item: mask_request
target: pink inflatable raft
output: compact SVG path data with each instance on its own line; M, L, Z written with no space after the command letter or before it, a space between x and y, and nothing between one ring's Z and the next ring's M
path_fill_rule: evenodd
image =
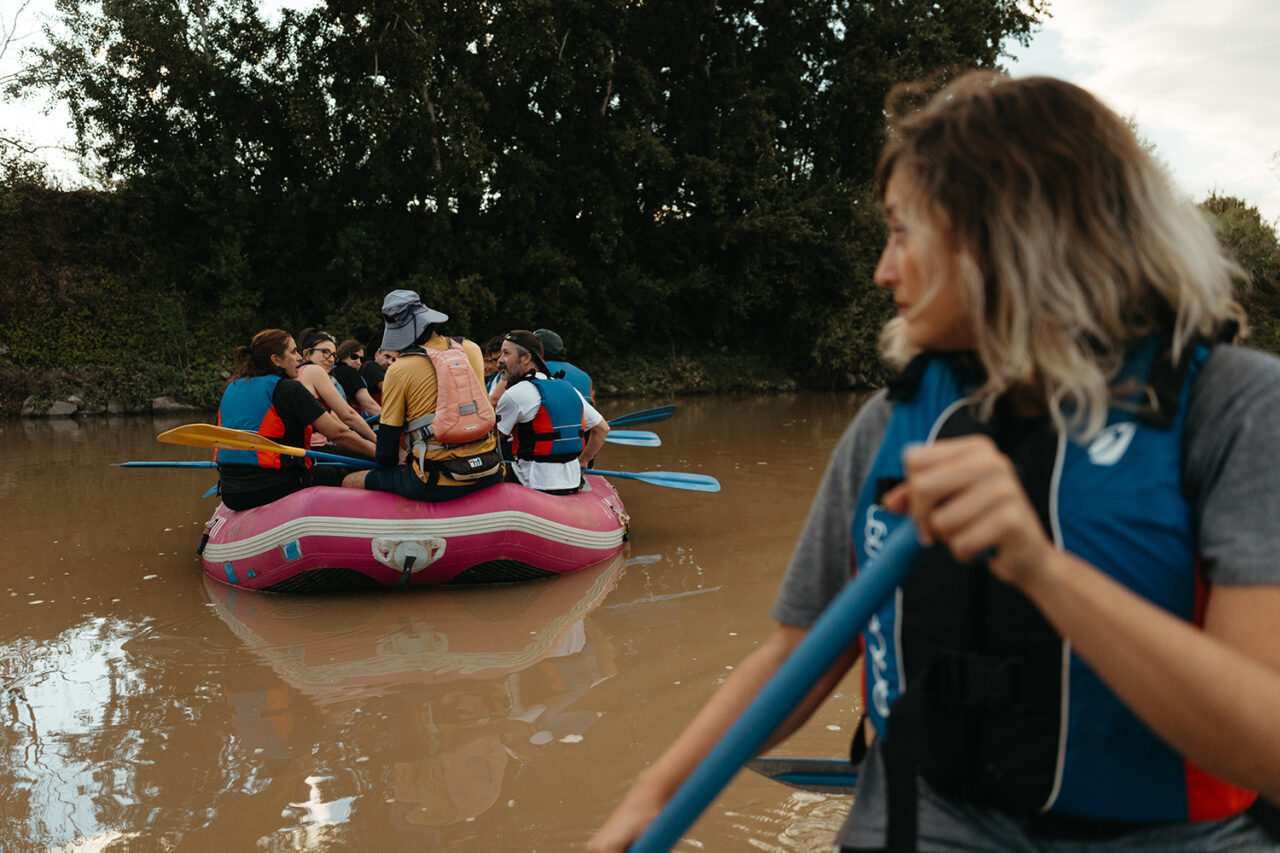
M445 503L421 503L387 493L324 487L307 488L265 506L237 512L220 505L207 525L201 553L206 574L213 579L239 588L283 592L319 592L379 587L507 583L570 573L607 560L622 549L628 534L628 516L616 491L604 477L588 474L585 489L571 496L554 496L506 483Z

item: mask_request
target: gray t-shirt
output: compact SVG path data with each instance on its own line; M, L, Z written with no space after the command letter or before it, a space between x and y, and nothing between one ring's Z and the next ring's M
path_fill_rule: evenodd
M1275 550L1280 541L1280 489L1275 488L1272 474L1280 464L1280 359L1255 351L1221 345L1213 350L1194 385L1189 402L1184 449L1183 485L1193 510L1193 523L1206 577L1214 585L1280 584ZM788 625L810 626L848 580L851 572L851 525L859 494L889 421L892 406L881 391L864 405L837 445L813 503L772 610L773 619ZM1080 849L1067 843L1035 844L1022 833L1018 822L1000 813L942 800L921 781L918 818L920 850ZM1260 828L1245 815L1226 821L1165 827L1143 838L1128 836L1115 842L1117 849L1190 849L1213 850L1276 849ZM883 847L886 806L882 761L875 746L860 779L854 807L838 837L841 845L865 848ZM1106 847L1091 841L1090 850Z

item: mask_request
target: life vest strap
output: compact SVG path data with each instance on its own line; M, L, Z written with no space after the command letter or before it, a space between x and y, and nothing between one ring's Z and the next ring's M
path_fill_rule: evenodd
M434 411L426 415L415 418L405 424L404 431L410 433L419 429L428 428L435 419L436 414Z

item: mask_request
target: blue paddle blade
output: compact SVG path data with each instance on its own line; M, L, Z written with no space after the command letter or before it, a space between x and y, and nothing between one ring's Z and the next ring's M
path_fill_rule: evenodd
M593 468L586 472L609 477L638 480L655 485L671 488L712 493L720 491L720 483L714 477L690 473L658 471L630 472L612 471Z
M676 411L676 405L668 405L660 407L638 411L618 416L607 421L611 427L632 424L660 422L669 419Z
M756 757L749 760L745 766L749 769L773 780L799 789L827 793L851 794L856 788L861 767L845 759L816 758Z
M661 446L661 439L657 434L649 431L612 429L606 436L606 442L622 445L653 447Z

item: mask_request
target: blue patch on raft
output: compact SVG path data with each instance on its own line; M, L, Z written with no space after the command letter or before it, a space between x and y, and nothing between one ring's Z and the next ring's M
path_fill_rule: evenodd
M226 562L223 566L228 582L234 584L238 582L232 566L232 562Z
M300 540L293 540L281 546L281 549L286 560L291 561L299 559L302 555L300 544Z

